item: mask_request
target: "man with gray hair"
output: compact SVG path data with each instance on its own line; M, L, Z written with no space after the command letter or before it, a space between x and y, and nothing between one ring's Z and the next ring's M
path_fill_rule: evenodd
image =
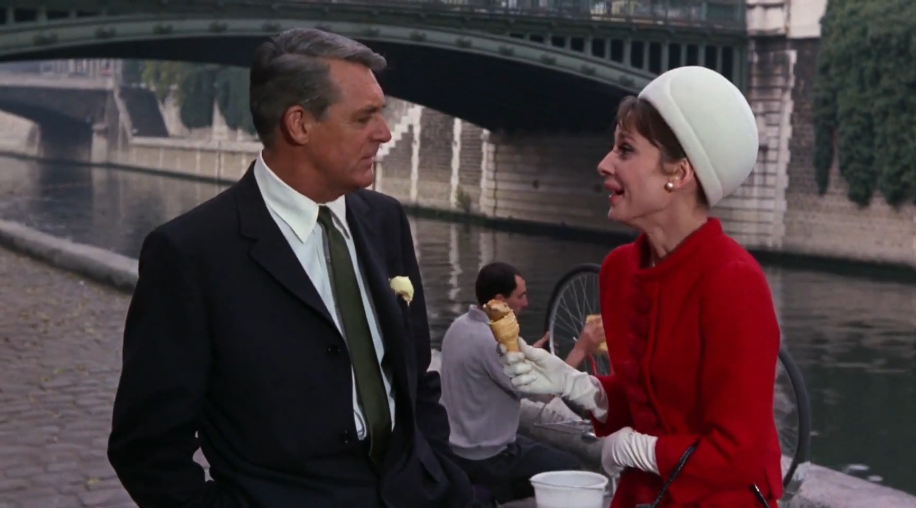
M323 508L464 508L472 504L468 479L449 459L449 428L436 373L429 373L430 341L423 289L407 217L396 199L364 189L373 182L373 156L392 136L381 114L386 100L373 72L385 68L385 59L358 42L323 31L296 29L281 33L257 48L250 75L250 108L264 148L239 182L209 201L153 230L145 239L139 259L139 278L126 320L122 372L116 398L108 454L118 477L139 507L250 508L318 507ZM192 458L199 445L210 465L211 482Z

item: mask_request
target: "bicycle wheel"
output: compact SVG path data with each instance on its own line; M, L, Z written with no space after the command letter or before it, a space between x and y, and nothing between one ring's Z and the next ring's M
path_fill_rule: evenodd
M786 501L794 497L803 481L810 455L811 416L809 399L801 373L788 351L780 347L774 385L774 416L783 458L782 464L783 480L785 492L782 501ZM554 288L548 306L548 311L545 322L545 329L550 332L550 352L564 359L571 350L588 314L600 313L598 282L600 266L596 264L584 264L575 267L564 275ZM589 364L591 373L601 376L611 371L607 355L596 355Z
M796 495L804 479L810 457L811 418L810 403L806 387L801 373L791 355L785 348L780 347L775 381L774 404L774 416L783 458L782 465L784 492L783 501L788 501Z
M551 353L565 359L572 349L588 315L600 313L598 286L600 265L588 263L577 266L563 276L553 290L549 303L544 329L550 333L549 346ZM610 371L610 365L607 355L599 354L590 358L587 367L592 375L607 375Z

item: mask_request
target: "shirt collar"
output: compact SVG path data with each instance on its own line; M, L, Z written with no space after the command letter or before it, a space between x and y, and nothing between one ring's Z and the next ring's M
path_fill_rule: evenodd
M267 207L275 213L283 222L287 224L300 242L305 242L316 226L319 209L319 204L293 189L279 178L264 162L260 152L254 166L254 175L260 191ZM350 232L346 219L346 198L342 196L337 199L326 204L330 210L339 229L349 238Z

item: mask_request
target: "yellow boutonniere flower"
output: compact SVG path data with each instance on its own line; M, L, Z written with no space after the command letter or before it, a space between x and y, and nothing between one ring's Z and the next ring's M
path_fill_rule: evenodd
M398 276L393 278L389 279L391 289L409 305L413 299L414 291L413 285L408 277L404 276Z

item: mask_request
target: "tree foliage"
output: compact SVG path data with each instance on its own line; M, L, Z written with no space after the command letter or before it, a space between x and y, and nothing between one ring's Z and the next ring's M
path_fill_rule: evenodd
M916 201L916 96L916 64L916 3L912 0L830 0L822 25L822 36L814 94L815 149L814 162L818 186L821 194L827 191L830 168L836 153L840 172L848 184L848 198L861 206L868 205L877 189L888 203L895 206L907 201Z
M252 134L256 133L249 107L249 73L247 69L236 67L230 67L222 69L216 76L216 89L217 101L221 112L228 126L233 129L241 129Z
M230 129L241 129L251 134L255 132L248 105L248 71L244 68L165 61L140 61L133 63L125 62L125 69L130 69L130 74L124 73L126 82L135 82L144 84L152 90L160 101L164 101L173 93L180 110L180 117L184 126L188 128L208 127L212 125L214 105L218 104L219 109Z
M197 128L208 127L212 125L214 109L214 103L216 99L215 87L217 68L210 66L199 66L187 67L179 77L177 88L177 97L180 108L180 119L187 128Z

